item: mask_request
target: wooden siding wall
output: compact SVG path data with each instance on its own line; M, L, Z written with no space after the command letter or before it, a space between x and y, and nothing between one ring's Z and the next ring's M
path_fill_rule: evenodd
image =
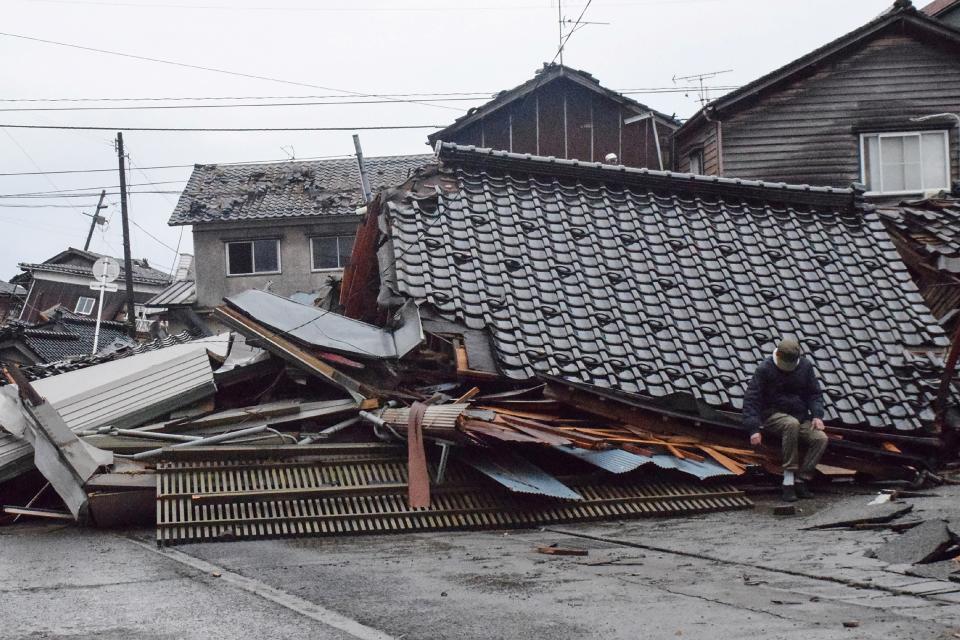
M861 180L859 132L886 130L948 129L950 133L953 179L958 178L956 122L946 118L934 122L912 123L910 117L943 112L960 113L960 57L957 52L921 42L904 34L887 34L871 41L858 51L828 64L816 72L766 96L750 107L720 118L722 125L723 171L729 177L844 187ZM713 128L713 123L689 133L680 144L683 149L690 149L693 141L704 137L704 128ZM708 174L716 171L716 163L707 162ZM680 162L686 162L686 153L681 153Z
M691 153L697 150L701 150L703 154L703 174L708 175L720 175L717 141L717 123L709 122L682 138L678 138L676 142L676 152L677 156L674 165L677 171L688 173L690 169L689 157Z
M41 320L41 313L59 304L67 307L69 311L73 311L79 298L86 297L98 298L100 292L94 291L83 285L41 280L36 280L31 290L20 319L26 322L37 322ZM102 319L111 320L124 312L125 293L123 291L123 281L119 280L121 291L112 293L105 293ZM144 302L152 297L154 293L134 293L136 303ZM95 317L95 309L91 317Z
M659 168L650 119L631 125L622 125L623 119L635 115L635 111L626 109L619 103L570 81L558 79L511 103L452 135L448 141L516 152L590 161L603 161L608 152L617 154L623 164L630 166ZM669 156L672 131L664 125L658 128L665 168L669 168L671 161Z

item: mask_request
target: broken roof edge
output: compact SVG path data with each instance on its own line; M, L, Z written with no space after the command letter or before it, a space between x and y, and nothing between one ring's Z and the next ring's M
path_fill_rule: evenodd
M686 120L675 133L680 136L716 116L749 98L788 82L803 71L829 57L840 53L896 23L902 21L927 30L931 33L960 44L960 30L949 25L916 9L911 2L902 2L898 0L893 7L870 21L843 35L712 101Z
M863 203L864 186L855 184L849 188L843 188L777 183L639 168L510 152L438 141L436 151L441 163L477 165L554 176L565 176L611 183L701 194L733 195L778 202L864 209L870 208Z
M472 109L442 130L427 135L428 145L433 146L447 135L454 133L499 110L506 107L514 101L561 78L569 80L583 87L617 101L638 111L651 113L666 125L674 129L680 128L680 121L674 116L668 115L604 86L590 73L561 64L545 63L533 77L510 89L499 92L484 104Z

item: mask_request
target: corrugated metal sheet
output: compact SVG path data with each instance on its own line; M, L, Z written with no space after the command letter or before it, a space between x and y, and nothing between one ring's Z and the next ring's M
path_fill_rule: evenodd
M700 479L736 475L710 459L702 462L692 460L680 459L670 455L662 454L657 454L650 456L639 455L619 449L612 449L600 451L564 446L555 446L556 450L576 457L607 471L618 474L630 472L648 464L653 464L660 468L667 469L673 469L691 475Z
M160 546L190 542L436 530L526 528L566 522L663 516L748 508L752 506L747 496L733 487L721 485L704 486L693 483L640 482L592 484L584 480L573 485L584 499L576 502L552 500L479 487L477 473L460 465L451 465L444 484L433 488L430 508L410 509L406 496L406 462L401 458L391 460L343 461L330 457L319 461L235 462L158 463L157 506L157 541ZM295 497L281 498L283 492Z
M176 281L143 304L148 307L163 307L179 305L188 305L196 302L196 282L192 280Z
M469 457L463 456L461 460L513 492L541 495L561 499L578 501L584 498L549 474L520 456L507 451L494 451L474 449L469 452Z
M109 425L121 428L135 426L213 393L216 389L207 351L208 341L198 341L154 351L47 378L34 383L35 390L53 405L73 431ZM31 448L25 441L7 433L0 435L0 481L14 477L30 466Z

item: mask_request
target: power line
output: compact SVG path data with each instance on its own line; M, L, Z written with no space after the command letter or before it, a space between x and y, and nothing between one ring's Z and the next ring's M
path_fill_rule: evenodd
M308 102L255 103L221 104L172 105L103 106L39 107L24 107L0 108L0 112L32 112L55 111L95 111L118 110L163 110L186 109L243 108L324 106L392 104L401 103L408 104L410 100L394 99L378 99L374 100L346 100L317 102L313 101ZM484 98L449 97L444 98L419 99L417 103L427 103L457 101L475 101L488 99Z
M99 192L90 192L88 193L64 193L45 195L41 193L36 195L0 195L0 198L31 199L47 199L70 198L94 198L99 197ZM128 190L128 193L141 194L179 194L181 191L171 190L150 190L132 191ZM120 195L119 191L106 193L111 196Z
M67 189L61 189L49 191L26 192L11 194L0 194L0 197L28 197L58 194L63 194L79 191L114 189L119 188L119 185L110 185L106 186L90 186ZM158 181L130 184L126 185L129 187L142 186L151 186L167 184L174 184L186 182L186 180L173 180L171 181Z
M187 63L96 48L6 32L0 32L1 36L58 46L150 62L240 77L267 81L331 91L363 97L383 97L377 94L366 93L283 79ZM430 103L426 103L427 106L452 110L460 110L454 107ZM419 103L415 100L408 100L412 103Z
M11 102L54 102L156 102L242 100L311 100L343 98L338 94L327 94L323 95L278 95L256 96L163 96L141 97L66 97L44 98L29 97L11 98L0 98L0 103ZM492 98L499 92L493 91L475 91L473 92L435 92L379 94L383 98L418 97L430 98L461 97L468 99ZM674 93L698 89L698 86L672 86L640 87L615 91L622 94L653 93L659 92ZM739 85L711 85L706 87L715 90L733 90L739 88Z
M118 169L114 168L90 169L76 169L49 171L23 172L14 172L0 173L0 177L11 176L50 175L84 173L95 173L108 172L115 173ZM207 165L226 164L255 164L288 163L289 159L278 160L272 159L268 160L238 161L210 163L198 163ZM169 165L162 165L139 167L138 170L159 170L181 168L194 168L197 163ZM299 158L295 161L307 161L340 158L351 158L355 156L348 154L338 154L334 155L318 156Z
M383 125L361 126L321 127L256 127L248 128L234 127L230 128L174 127L153 127L107 126L53 125L11 124L2 123L0 128L72 130L119 131L162 132L260 132L303 131L345 131L378 130L443 129L447 125L430 125L426 124L414 125Z

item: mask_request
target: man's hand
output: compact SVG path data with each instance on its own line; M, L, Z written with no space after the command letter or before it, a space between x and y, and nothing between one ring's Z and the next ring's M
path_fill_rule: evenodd
M812 426L815 430L820 431L825 431L825 425L822 419L818 418L814 418L812 421Z
M760 433L753 433L750 438L750 444L754 447L759 447L762 443L762 437Z

